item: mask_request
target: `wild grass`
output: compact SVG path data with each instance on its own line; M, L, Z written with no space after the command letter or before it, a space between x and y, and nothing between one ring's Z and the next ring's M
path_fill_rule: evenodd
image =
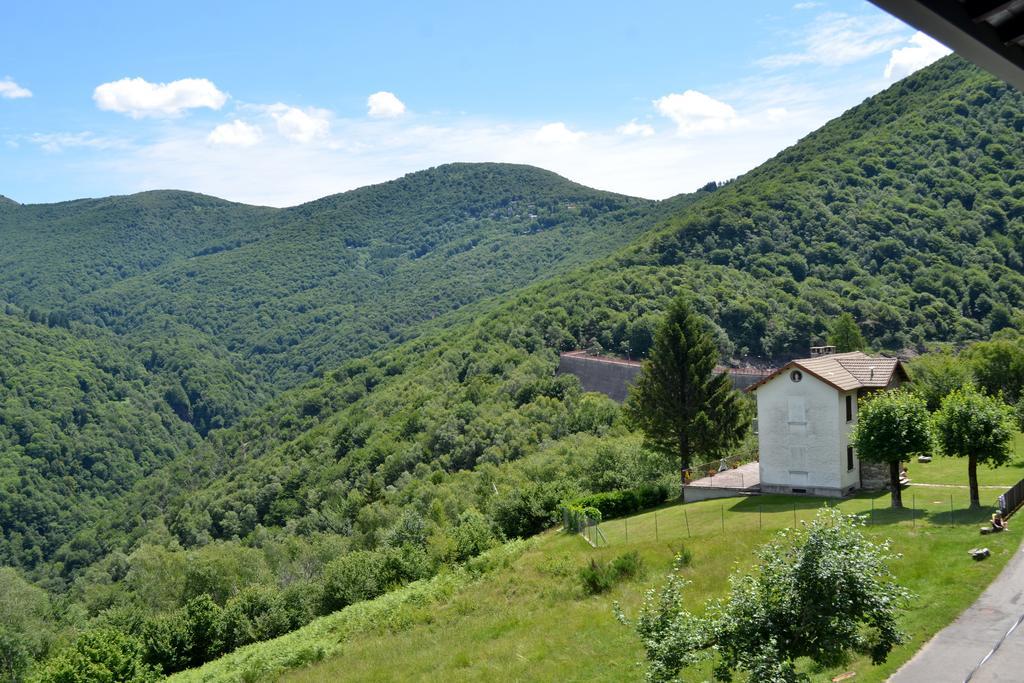
M349 639L336 655L283 676L286 681L494 680L629 681L642 679L642 647L636 635L613 619L610 603L618 600L628 612L634 611L645 589L659 583L682 546L692 559L682 571L692 581L690 606L698 610L707 598L723 594L730 572L752 565L755 549L784 527L810 519L818 507L831 501L778 495L671 505L602 525L610 545L594 549L580 537L548 532L506 570L499 571L433 605L431 618L399 631L374 631ZM888 511L888 494L865 494L839 503L840 510L865 516L865 533L877 540L892 538L895 550L903 555L893 566L900 581L918 595L902 620L910 639L878 667L859 657L834 670L810 672L814 681L827 681L841 672L855 671L857 681L882 681L979 595L1017 548L1023 535L1020 523L1003 535L979 537L978 526L990 515L990 509L969 510L966 490L953 487L906 492L908 505L917 497L913 511ZM637 551L647 569L645 578L622 581L598 596L587 596L578 585L577 570L594 560L607 563L626 551ZM993 557L980 563L971 559L966 550L982 543L992 549ZM690 672L698 681L711 677L709 669Z

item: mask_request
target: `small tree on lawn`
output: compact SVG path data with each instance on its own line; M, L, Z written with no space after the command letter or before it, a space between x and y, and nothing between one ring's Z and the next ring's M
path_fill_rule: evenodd
M654 450L679 460L682 498L686 471L690 466L693 453L712 455L741 441L749 424L750 416L742 402L742 397L732 386L727 374L716 374L714 370L718 357L717 349L704 324L683 296L679 296L670 305L665 319L656 333L650 355L630 392L625 411L632 424L644 432L646 445Z
M866 342L853 316L848 312L844 312L834 320L829 330L828 343L836 347L838 353L864 350Z
M867 396L859 406L857 422L851 434L851 443L857 450L858 457L864 461L889 465L893 508L902 508L899 464L917 454L930 452L932 444L930 417L925 401L918 396L907 391L898 390L880 392Z
M892 648L906 639L897 627L897 614L912 596L895 582L887 563L894 558L887 543L877 544L865 539L859 527L863 523L834 509L823 509L812 522L795 531L786 530L759 551L760 565L750 574L736 573L730 580L730 593L726 598L711 601L699 615L684 609L683 596L687 582L674 571L661 591L648 590L633 626L643 642L649 664L646 679L653 683L676 681L681 670L707 659L715 659L715 678L730 681L735 671L747 672L750 681L794 682L804 679L794 666L797 659L805 656L818 666L836 666L852 651L868 654L874 663L884 662ZM631 624L616 604L615 613L621 623Z
M950 393L942 402L939 411L934 415L935 430L939 448L943 455L955 457L967 457L971 504L971 508L981 506L977 478L977 466L980 461L996 468L1010 459L1010 441L1014 433L1014 410L999 398L985 395L969 386Z

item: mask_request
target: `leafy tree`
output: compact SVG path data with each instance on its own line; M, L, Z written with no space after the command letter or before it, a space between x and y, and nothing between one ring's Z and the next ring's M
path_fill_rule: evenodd
M982 394L970 386L950 393L943 401L940 408L934 417L935 431L939 448L943 455L954 457L967 457L971 507L980 507L980 501L977 476L977 464L984 463L997 468L1011 458L1010 442L1015 432L1015 417L1013 409L998 398Z
M835 346L838 353L863 350L866 346L866 342L852 314L848 312L842 312L831 324L827 338L829 345Z
M864 461L889 465L892 508L901 508L900 463L914 455L930 452L932 444L931 422L925 401L915 394L905 390L875 392L863 399L858 408L858 418L850 437L860 459Z
M794 682L805 679L796 671L796 660L805 656L818 666L833 666L844 660L850 651L869 654L874 663L884 662L892 648L906 640L896 625L899 612L912 595L896 583L887 563L895 558L887 542L876 544L866 539L858 526L864 523L828 508L798 530L784 532L757 552L760 562L753 574L738 573L730 580L731 592L726 598L710 602L703 611L693 613L684 607L685 580L674 571L659 592L648 591L633 625L644 644L648 661L647 680L656 683L675 681L683 669L716 656L715 673L718 680L731 680L734 672L746 672L752 681ZM616 614L624 624L631 624L616 605Z
M1019 399L1024 391L1024 344L1019 340L1000 339L973 344L965 354L973 370L979 386L987 393L992 396L1002 395L1007 402L1014 403Z
M678 459L682 498L686 471L690 467L692 455L698 453L710 456L739 442L747 429L750 418L739 393L732 388L728 375L714 373L719 353L703 323L684 296L680 294L670 304L664 321L657 332L651 354L630 392L625 411L632 423L644 432L646 444L655 450Z
M157 670L145 663L143 657L144 647L139 639L112 628L102 628L83 633L73 647L64 650L44 666L35 679L38 683L150 683L161 678Z
M947 352L923 354L910 363L911 390L925 401L929 411L934 412L938 410L943 398L953 391L973 383L974 379L971 365L959 357Z

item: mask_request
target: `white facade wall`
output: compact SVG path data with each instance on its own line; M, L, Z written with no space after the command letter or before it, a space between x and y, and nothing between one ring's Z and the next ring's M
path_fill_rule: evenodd
M842 392L802 370L802 381L792 382L790 368L757 389L761 491L787 493L799 488L808 494L840 496L859 486L859 466L855 456L853 469L847 469L847 448L850 429L856 419L856 391ZM853 420L846 422L846 395L853 395Z

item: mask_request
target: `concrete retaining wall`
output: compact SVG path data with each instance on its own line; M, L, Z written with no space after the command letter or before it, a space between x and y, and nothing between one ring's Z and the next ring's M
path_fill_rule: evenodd
M558 370L558 374L573 374L578 378L584 391L604 393L614 400L621 402L627 398L628 390L640 372L641 366L639 362L592 356L579 352L561 353ZM717 372L728 372L734 387L741 390L755 383L768 373L744 371L730 371L723 367L718 367Z

